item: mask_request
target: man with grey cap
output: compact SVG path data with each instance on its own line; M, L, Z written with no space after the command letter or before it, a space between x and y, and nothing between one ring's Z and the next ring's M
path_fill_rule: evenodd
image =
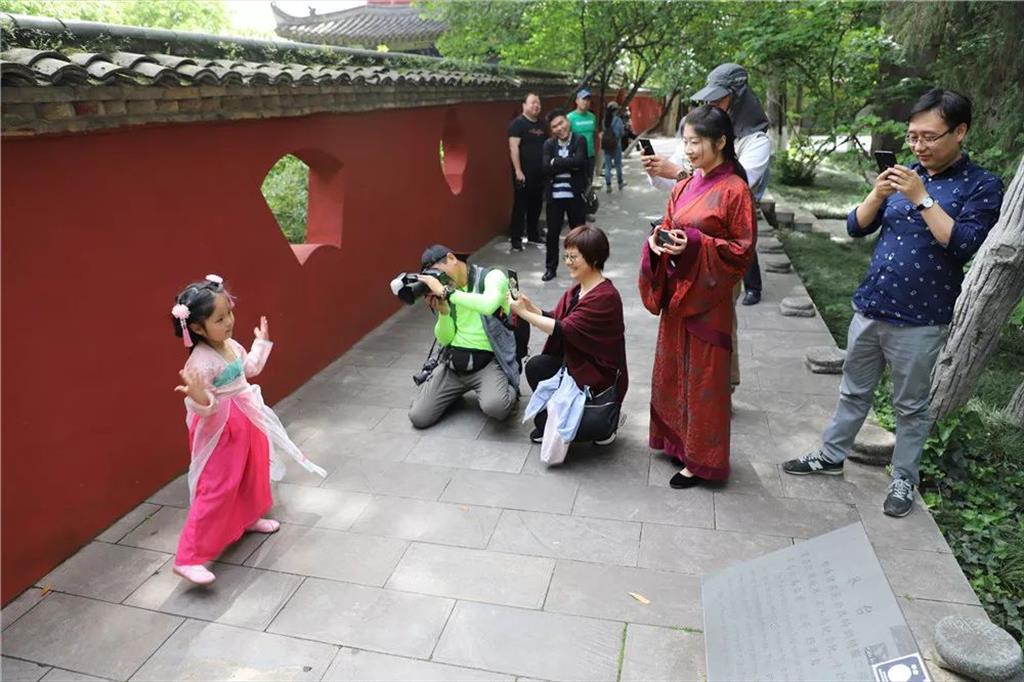
M439 272L438 276L420 273L419 278L431 290L425 301L436 315L434 332L437 343L442 347L439 364L422 386L409 411L409 417L415 429L429 428L442 418L450 406L465 393L475 390L481 410L488 416L503 421L515 408L518 399L521 368L515 332L509 322L510 308L508 298L509 280L504 270L494 268L490 269L469 263L467 254L456 254L446 246L435 244L425 250L421 258L422 270L432 269Z
M706 86L691 96L691 100L715 105L727 112L732 120L736 136L735 146L738 159L747 174L749 185L756 201L760 200L766 190L772 149L768 135L769 121L758 98L748 85L748 72L738 64L726 63L714 68L707 77ZM653 186L670 191L680 179L688 175L683 146L681 141L674 154L667 159L657 155L640 157ZM743 279L746 292L743 301L744 306L760 302L762 283L756 254Z

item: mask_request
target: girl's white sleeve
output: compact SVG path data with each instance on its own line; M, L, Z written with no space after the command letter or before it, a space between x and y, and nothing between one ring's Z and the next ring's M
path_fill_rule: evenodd
M268 359L273 343L269 341L260 339L255 339L249 352L243 356L244 373L247 378L256 376L262 371Z

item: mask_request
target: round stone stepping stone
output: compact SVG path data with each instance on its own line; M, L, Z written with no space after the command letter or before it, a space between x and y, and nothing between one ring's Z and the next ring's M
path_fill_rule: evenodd
M784 297L780 303L780 313L785 316L804 317L814 317L815 313L815 309L813 301L808 297L804 296Z
M792 269L791 263L788 258L781 257L765 258L765 268L766 272L781 274L791 273Z
M884 466L890 464L895 442L895 435L872 422L866 421L857 436L849 457L852 461L874 466Z
M946 667L968 678L982 682L999 682L1020 678L1024 673L1024 658L1021 648L1007 631L987 620L954 615L943 618L935 627L934 636L935 647Z
M845 361L846 351L833 346L816 346L808 349L805 356L806 364L812 373L821 374L842 374L843 366Z
M766 237L758 239L757 250L762 253L772 255L785 255L785 251L782 242L774 237Z

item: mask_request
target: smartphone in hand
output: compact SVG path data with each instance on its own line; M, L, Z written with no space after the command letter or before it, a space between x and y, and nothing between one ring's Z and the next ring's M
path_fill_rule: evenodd
M507 272L509 293L514 300L519 298L520 293L517 272L513 270L508 270Z
M653 156L655 153L650 139L646 138L637 138L637 148L643 156Z
M891 151L881 150L874 151L874 157L876 161L879 173L883 172L889 168L895 166L897 162L895 153Z
M655 237L655 243L659 246L676 245L676 243L669 231L665 230L659 228L656 232Z

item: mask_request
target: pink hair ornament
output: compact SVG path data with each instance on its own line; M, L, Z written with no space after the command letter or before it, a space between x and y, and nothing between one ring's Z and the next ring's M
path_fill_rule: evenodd
M193 342L187 324L190 313L188 306L178 303L172 307L171 313L173 317L179 320L181 326L183 342L185 347L193 347Z

